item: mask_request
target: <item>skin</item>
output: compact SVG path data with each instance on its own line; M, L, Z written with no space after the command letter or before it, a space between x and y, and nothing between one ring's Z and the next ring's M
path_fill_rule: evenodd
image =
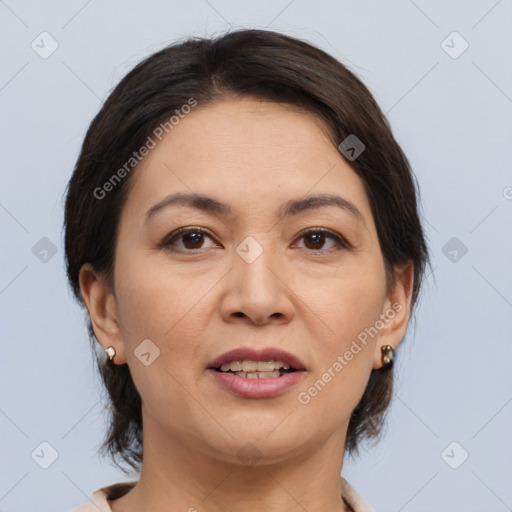
M215 511L238 510L242 502L244 511L348 511L340 496L339 483L349 416L361 397L372 369L383 365L380 347L388 343L396 348L403 339L409 318L413 273L412 263L397 269L397 286L387 291L384 264L368 199L361 180L327 137L324 124L313 115L286 105L246 98L228 100L195 108L143 160L132 177L132 188L122 211L116 249L113 288L88 263L81 268L80 285L99 343L116 348L115 364L128 364L143 403L144 461L139 481L133 490L110 504L114 512L185 510ZM220 387L205 369L221 353L241 346L282 348L298 356L308 368L300 383L278 397L262 399L241 398ZM357 335L391 309L394 302L403 306L349 363L305 406L298 401L298 393L308 389L348 349ZM364 222L342 209L331 205L279 220L275 210L288 200L321 193L337 194L353 203L362 212ZM197 210L188 206L173 206L144 221L147 210L174 192L206 194L231 205L233 218ZM300 233L307 228L325 228L346 238L352 248L339 247L328 235L322 243ZM264 251L253 263L247 263L235 250L248 235L254 238ZM160 356L146 367L133 352L144 339L149 339L160 349ZM208 233L200 240L181 235L165 248L160 245L167 236L184 225L201 228ZM250 465L237 456L248 442L256 447L259 459Z

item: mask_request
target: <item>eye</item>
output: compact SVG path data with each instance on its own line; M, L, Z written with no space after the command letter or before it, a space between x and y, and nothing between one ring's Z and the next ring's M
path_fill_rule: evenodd
M329 250L322 247L329 238L334 241L334 250L344 249L348 249L350 246L346 240L338 234L322 228L311 228L301 234L299 238L307 240L305 249L310 249L314 251L325 250Z
M214 240L207 232L200 228L190 227L185 227L177 230L170 234L162 243L162 247L168 247L172 250L189 252L197 250L206 249L203 246L205 237ZM303 232L298 239L305 239L305 247L300 247L317 252L333 249L335 250L344 249L349 249L350 245L343 237L329 230L322 228L311 228ZM329 238L335 244L327 249L323 247ZM182 244L175 244L178 240Z
M199 228L189 227L184 228L180 228L167 237L161 245L165 247L168 247L172 250L182 251L204 249L202 246L205 237L209 238L213 240L211 236L205 231ZM181 240L183 245L176 247L174 242L177 240Z

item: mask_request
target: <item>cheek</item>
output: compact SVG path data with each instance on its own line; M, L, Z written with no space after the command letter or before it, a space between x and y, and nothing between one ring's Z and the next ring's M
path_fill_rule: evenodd
M219 280L219 275L205 275L200 278L192 279L178 270L170 271L168 266L156 263L148 264L147 256L136 257L132 254L130 258L119 258L116 269L120 277L116 283L116 293L118 304L118 311L128 362L136 380L138 371L144 368L137 356L138 348L143 340L151 340L160 352L151 368L164 368L182 381L190 378L190 363L200 361L204 356L204 341L211 315L206 310L215 311L210 302L212 295L207 294ZM165 384L169 380L169 375L159 375ZM156 379L156 375L150 375L151 381ZM211 338L210 343L216 342Z
M183 418L194 416L194 405L185 389L191 389L191 362L197 362L205 345L200 342L204 339L205 323L208 317L204 314L205 294L215 284L211 279L197 280L193 283L178 272L169 273L156 265L149 265L145 262L133 257L128 261L120 258L116 270L120 277L116 285L116 292L118 303L118 311L128 363L135 385L149 413L165 423L174 424L169 411L179 411ZM150 364L144 364L144 358L139 358L143 340L150 340L158 349L149 344ZM153 360L153 353L158 354Z
M372 368L374 350L378 337L372 329L378 320L385 297L386 287L384 268L377 258L368 258L365 265L349 268L335 279L331 279L319 286L322 293L309 294L309 305L319 319L323 319L315 340L315 364L313 372L297 392L298 401L305 409L304 413L330 424L346 421L362 396ZM329 411L328 417L324 414Z
M320 322L322 329L326 351L331 349L333 353L343 349L348 344L364 329L374 325L380 314L386 295L386 283L384 267L377 257L368 254L367 257L355 257L347 261L346 265L334 273L327 274L313 283L309 280L297 280L294 286L295 291L300 288L303 302L307 307L304 311L309 309Z
M145 254L128 258L118 258L116 270L119 276L116 283L116 292L118 303L118 312L124 333L125 339L130 345L146 338L153 339L157 342L172 343L175 333L180 331L186 325L190 327L190 321L207 290L213 286L214 280L208 278L192 280L188 278L178 269L171 270L165 266L150 260Z

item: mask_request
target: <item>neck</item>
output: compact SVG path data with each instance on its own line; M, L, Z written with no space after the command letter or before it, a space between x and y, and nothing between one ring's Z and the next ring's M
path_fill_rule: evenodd
M203 446L188 446L177 436L164 435L156 425L146 422L144 426L144 459L138 483L128 494L111 502L112 512L162 512L170 510L220 512L239 509L242 502L244 512L249 512L265 510L269 512L321 511L346 512L350 511L341 498L340 477L343 458L346 428L336 432L322 443L315 442L296 455L271 461L264 457L251 463L247 461L222 460L222 456Z

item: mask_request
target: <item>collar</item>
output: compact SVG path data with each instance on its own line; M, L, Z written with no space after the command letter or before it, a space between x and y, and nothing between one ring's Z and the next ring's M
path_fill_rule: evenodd
M94 492L90 501L70 512L102 512L112 512L108 500L116 499L122 496L131 490L136 485L137 481L129 481L115 484L101 488ZM341 496L344 502L351 510L351 512L376 512L357 492L348 482L345 478L340 477L340 490Z

